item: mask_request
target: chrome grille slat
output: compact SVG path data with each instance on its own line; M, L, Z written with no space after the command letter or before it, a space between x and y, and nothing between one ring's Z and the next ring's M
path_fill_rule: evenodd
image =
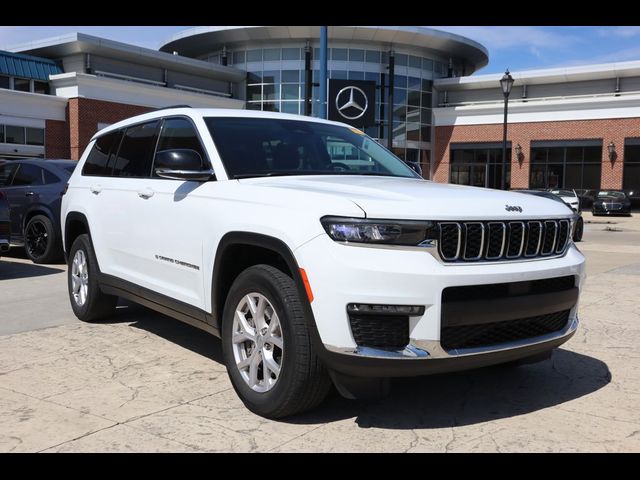
M522 254L522 250L524 245L525 233L525 226L524 222L508 222L509 232L509 241L507 249L506 258L511 259L520 257ZM517 248L517 253L513 254L508 253L512 250L512 240L514 245L514 247ZM520 230L520 241L517 240L517 228L521 229Z
M466 260L477 260L482 259L485 239L485 226L480 222L467 222L463 224L465 237L463 259ZM477 236L477 231L480 233L480 246L473 245L478 242L475 237L471 243L471 238ZM477 255L470 255L469 251L473 252L477 251ZM476 231L472 231L473 227L480 227Z
M503 256L506 239L506 225L502 222L488 222L487 247L485 255L485 259L490 260L497 260ZM494 230L498 232L497 236L498 242L494 242L493 234ZM498 244L499 241L498 254L490 255L490 252L495 252L495 248Z
M439 235L438 242L438 250L441 259L445 262L469 263L483 261L511 261L521 259L532 259L538 257L550 257L563 254L570 243L570 222L567 218L558 220L490 221L480 221L438 222Z
M439 225L439 251L442 258L447 261L454 261L459 259L462 241L462 229L460 223L456 222L441 222ZM451 256L451 250L449 245L443 245L442 238L443 240L443 235L452 236L451 227L454 227L457 231L457 241L455 247L455 254ZM444 248L448 248L445 253Z

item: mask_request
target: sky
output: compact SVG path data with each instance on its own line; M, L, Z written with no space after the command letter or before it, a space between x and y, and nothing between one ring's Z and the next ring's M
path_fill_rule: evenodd
M499 73L508 68L511 72L533 69L636 60L640 60L640 26L634 26L551 26L435 26L434 28L459 34L483 44L489 50L489 64L477 73ZM0 26L0 49L26 42L77 31L85 33L154 49L158 49L161 44L174 34L191 27L185 26L17 26L4 27Z

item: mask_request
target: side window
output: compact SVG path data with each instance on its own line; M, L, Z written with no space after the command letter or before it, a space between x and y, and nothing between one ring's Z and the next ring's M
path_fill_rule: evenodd
M44 177L44 185L53 184L60 182L61 180L58 176L45 169L43 169Z
M169 118L164 121L158 142L158 146L157 151L176 149L191 149L197 151L205 162L207 158L194 127L189 120L182 118ZM157 177L154 171L152 176Z
M0 186L9 186L11 183L11 181L14 173L18 165L10 163L6 164L0 165Z
M42 168L34 165L28 164L21 164L18 169L17 173L15 174L13 179L12 186L34 186L43 185L43 177Z
M120 132L112 132L97 139L83 167L82 175L101 176L110 176L110 168L107 168L110 150L116 150L118 146L120 136Z
M156 129L159 121L154 121L145 124L133 126L126 129L114 166L113 172L113 176L120 177L133 177L135 178L146 177L150 176L152 160L156 141Z

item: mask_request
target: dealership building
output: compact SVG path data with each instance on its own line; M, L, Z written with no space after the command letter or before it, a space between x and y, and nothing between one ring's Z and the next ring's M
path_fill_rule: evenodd
M479 75L473 74L488 63L488 50L471 39L425 27L344 26L328 28L328 117L360 127L405 160L421 162L424 177L437 181L496 188L554 187L640 189L640 61L517 72L511 73L515 81L509 98L507 162L502 164L503 96L499 81L503 74ZM0 54L0 158L33 157L77 159L96 130L129 116L169 105L185 104L197 107L243 108L309 115L319 114L320 27L283 27L200 27L183 32L166 41L158 51L77 33L15 46ZM345 92L357 93L361 112L341 110Z

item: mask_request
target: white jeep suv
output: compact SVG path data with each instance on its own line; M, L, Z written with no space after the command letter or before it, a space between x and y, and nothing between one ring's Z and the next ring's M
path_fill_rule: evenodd
M576 332L578 295L584 279L584 258L571 241L571 214L565 206L551 200L509 192L434 183L425 180L381 145L349 125L301 116L238 110L167 108L131 118L102 129L93 137L71 178L61 206L71 308L79 319L92 322L113 314L118 296L130 299L221 337L226 367L235 390L249 410L274 419L310 409L321 402L333 383L346 398L378 396L387 390L390 377L423 375L504 363L526 363L543 359Z

